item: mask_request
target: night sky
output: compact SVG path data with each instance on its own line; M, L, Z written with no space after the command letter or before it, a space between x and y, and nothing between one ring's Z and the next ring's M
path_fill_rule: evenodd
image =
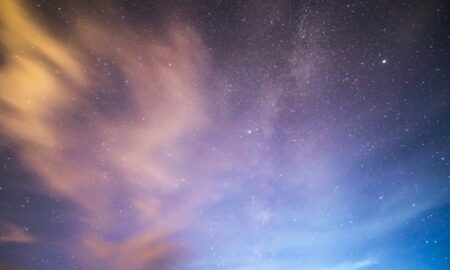
M450 270L450 2L429 0L301 1L287 0L261 1L117 1L1 0L0 5L0 270L47 270L213 270Z

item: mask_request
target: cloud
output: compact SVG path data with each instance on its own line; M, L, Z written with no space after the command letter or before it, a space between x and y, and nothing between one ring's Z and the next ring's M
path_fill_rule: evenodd
M71 27L77 41L71 42L53 36L21 6L19 1L1 1L0 6L0 39L7 60L0 72L1 105L0 125L7 142L16 146L20 155L30 170L36 173L51 195L73 202L79 210L82 226L73 234L74 243L65 247L67 253L76 254L77 259L94 269L104 265L109 269L121 269L164 268L180 258L178 248L169 238L184 228L198 206L209 200L209 193L202 189L194 188L193 184L180 181L185 172L184 165L186 144L183 139L202 126L206 120L201 99L202 78L200 73L205 67L205 50L196 32L188 27L175 23L168 26L167 35L141 37L129 26L118 24L116 28L106 26L104 21L85 18ZM12 227L12 232L4 236L4 241L31 242L32 237Z
M350 262L347 262L336 265L323 268L318 268L321 270L352 270L365 269L369 269L377 264L376 260L370 259L366 259L362 260Z
M33 237L29 232L28 233L26 228L22 228L17 225L11 223L5 222L4 222L0 224L0 242L9 242L25 244L32 243L36 241L35 237Z

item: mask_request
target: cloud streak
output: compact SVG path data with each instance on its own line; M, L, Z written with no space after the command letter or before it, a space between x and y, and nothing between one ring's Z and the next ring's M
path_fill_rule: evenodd
M4 222L0 224L0 241L3 242L10 242L14 243L27 244L35 242L36 240L28 231L27 233L27 228L22 228L15 224L13 224L8 222Z
M72 27L78 37L77 46L53 37L38 22L29 19L30 14L16 1L2 1L0 8L1 36L6 62L0 73L1 105L0 124L6 139L17 147L21 157L54 196L73 202L82 214L78 218L82 226L73 236L77 244L64 247L67 253L74 254L87 265L94 268L101 266L111 269L163 269L179 258L178 247L168 239L184 228L198 206L209 199L202 190L192 191L193 185L180 180L184 172L183 165L185 143L179 140L202 126L206 119L200 95L202 80L200 73L205 67L204 59L205 51L197 34L190 27L174 24L168 27L168 35L132 38L131 28L126 26L116 29L106 28L101 20L94 21L85 19ZM32 242L33 238L15 229L3 237L3 241ZM125 111L115 106L115 97L127 99L129 106ZM115 87L117 76L121 77L120 87ZM190 191L198 196L185 196ZM111 42L110 37L118 37Z

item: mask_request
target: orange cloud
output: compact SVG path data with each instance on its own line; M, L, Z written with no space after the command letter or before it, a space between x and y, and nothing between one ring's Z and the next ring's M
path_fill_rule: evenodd
M0 225L0 241L3 242L9 242L20 243L25 244L35 242L36 240L33 236L24 229L14 224L6 222L5 222L1 224Z
M197 34L187 27L175 24L169 27L167 36L140 37L130 26L104 27L101 21L85 18L72 27L77 40L71 42L51 36L17 1L0 1L0 40L6 56L6 63L0 71L0 102L3 108L0 115L0 126L8 142L16 146L20 155L32 171L36 172L43 184L47 186L53 195L72 201L82 210L83 215L79 217L83 224L75 238L78 243L67 250L94 268L100 264L107 264L109 269L139 269L152 266L161 269L177 252L173 244L167 239L187 226L187 221L197 207L209 199L207 194L190 195L194 188L193 183L179 186L179 176L183 174L184 149L188 146L181 139L193 133L206 122L201 98L202 80L201 73L205 68L205 51ZM128 233L121 234L124 227ZM31 240L23 235L22 240Z

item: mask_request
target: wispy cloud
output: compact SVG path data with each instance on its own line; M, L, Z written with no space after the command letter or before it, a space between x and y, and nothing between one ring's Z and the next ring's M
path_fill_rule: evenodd
M35 242L36 240L28 230L28 228L24 228L12 223L7 222L3 222L1 223L0 224L0 241L3 242L9 242L26 244Z
M53 36L21 6L19 1L2 1L0 5L1 41L7 61L0 72L1 105L0 124L8 140L18 147L20 155L31 171L35 172L50 194L72 202L80 209L82 225L72 237L77 244L65 247L67 253L73 254L87 265L97 268L102 265L109 269L140 269L144 267L162 269L179 259L177 247L168 239L184 228L197 207L209 199L209 192L194 187L183 167L186 145L180 140L200 127L206 118L202 108L201 98L202 78L200 74L205 65L205 50L197 33L188 27L175 22L167 27L167 35L140 37L129 26L118 24L116 28L106 27L101 19L84 18L72 26L78 46ZM32 242L33 238L15 226L9 226L1 241ZM128 103L128 108L117 107L115 102Z
M319 270L352 270L365 269L369 269L377 264L377 261L373 259L364 259L364 260L349 262L340 263L336 265L318 268L316 269Z

